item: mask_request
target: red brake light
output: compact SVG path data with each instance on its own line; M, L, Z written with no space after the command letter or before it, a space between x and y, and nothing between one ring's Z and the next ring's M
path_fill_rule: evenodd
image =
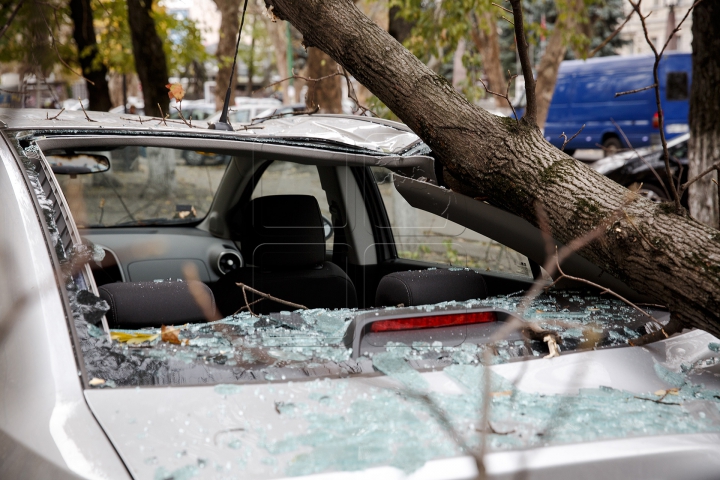
M659 116L657 111L653 116L652 123L653 128L659 128Z
M370 324L370 332L382 332L404 330L410 330L472 324L493 322L497 320L496 312L475 312L473 313L460 313L414 317L394 320L383 320Z

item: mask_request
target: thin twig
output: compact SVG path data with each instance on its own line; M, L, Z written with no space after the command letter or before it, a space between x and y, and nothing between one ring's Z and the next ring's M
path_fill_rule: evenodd
M255 294L272 301L292 307L299 309L307 310L308 307L281 299L259 291L242 283L237 282L236 285L242 288L244 293L246 289Z
M676 213L679 214L684 211L681 203L681 195L678 190L673 179L670 164L670 157L664 130L664 114L661 102L659 83L659 64L665 50L676 33L680 30L683 23L688 17L690 13L702 0L696 0L678 24L669 35L662 49L659 53L656 47L650 39L646 22L647 17L643 16L640 9L641 0L636 3L632 0L628 0L634 11L638 12L646 42L650 47L655 57L653 72L655 96L656 101L660 136L663 152L663 158L666 170L665 172L675 206Z
M258 315L254 313L252 309L251 310L251 305L248 300L248 298L246 292L246 287L243 285L241 286L243 295L246 305L246 307L251 315L257 317Z
M491 2L491 6L492 5L501 9L508 13L513 14L512 10L506 8L500 5L493 2Z
M161 121L166 127L167 125L166 121L165 123L166 117L158 101L157 105L161 114ZM161 122L158 122L158 126L160 123Z
M637 89L621 92L619 92L615 93L615 98L626 95L633 94L648 90L657 87L657 84L653 84L648 86Z
M681 195L686 191L688 187L705 176L713 172L714 171L718 171L720 174L720 161L715 163L705 170L682 185L680 192ZM714 179L711 180L715 181Z
M587 58L592 58L608 44L620 32L630 19L635 12L636 11L632 10L631 11L622 24L618 27L600 44L588 54Z
M48 32L51 38L51 45L55 51L56 55L58 59L69 71L83 79L87 82L94 86L96 84L87 78L81 73L76 72L62 57L57 46L57 42L53 33L52 28L48 22L42 9L37 9L40 13L48 30Z
M49 112L46 112L46 119L49 120L53 120L58 119L58 118L65 110L64 106L57 114L52 117L49 117Z
M82 101L78 96L78 100L82 110L85 115L86 119L90 122L94 122L97 123L97 121L90 118L84 107L82 103Z
M7 21L0 30L0 38L3 38L2 37L8 29L22 6L24 2L24 0L20 0L12 12Z
M581 128L571 137L570 136L569 140L564 132L560 135L560 137L565 139L561 148L561 151L563 151L567 144L578 136L586 126L584 123Z
M172 107L175 108L177 110L183 123L189 127L192 128L197 128L187 121L183 115L181 110L176 107Z
M506 21L511 25L514 27L514 25L513 21L510 20L502 15L501 14L500 18Z
M233 315L235 315L246 309L247 309L252 313L251 309L250 311L250 306L251 306L265 300L265 298L261 298L252 302L248 303L247 302L247 298L245 294L246 305L235 311Z
M519 119L513 105L509 98L509 90L511 82L519 75L512 75L509 79L507 83L506 92L505 94L495 92L490 90L482 79L483 78L479 78L479 80L485 89L487 93L497 96L497 97L505 99L510 107L517 122L519 122Z
M657 171L652 166L644 157L640 155L630 142L628 138L621 127L616 123L612 117L611 121L615 127L619 131L626 143L635 154L650 170L656 178L666 194L666 198L670 199L671 196L664 182Z
M342 66L338 66L344 77L345 77L348 90L348 97L355 102L356 108L352 110L355 114L357 110L361 110L360 115L364 115L369 112L373 116L378 117L378 115L374 112L368 108L360 104L354 87L351 82L350 77L346 69Z
M601 290L601 294L608 293L613 296L614 296L647 317L658 325L664 327L662 323L646 311L624 297L608 288L602 286L598 284L582 278L565 274L561 269L558 256L556 254L556 267L557 271L561 275L546 288L549 288L553 286L563 279L567 279L592 286Z

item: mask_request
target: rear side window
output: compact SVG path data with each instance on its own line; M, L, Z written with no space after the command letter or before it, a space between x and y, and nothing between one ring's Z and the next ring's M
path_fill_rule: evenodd
M396 245L397 253L400 258L436 263L440 266L450 266L465 267L480 270L517 274L532 277L527 257L499 243L440 216L411 206L396 189L393 182L393 174L390 170L380 167L372 167L373 173L386 208Z
M687 100L689 96L688 80L688 76L687 72L678 71L680 72L668 72L666 79L666 100Z

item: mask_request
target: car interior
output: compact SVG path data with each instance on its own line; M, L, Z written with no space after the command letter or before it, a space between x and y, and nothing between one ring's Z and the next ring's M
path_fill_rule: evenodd
M447 219L410 205L399 193L394 182L406 178L385 167L370 166L345 155L342 161L329 161L316 154L263 154L202 148L204 153L232 157L227 163L197 165L186 160L188 148L158 146L141 139L116 138L95 146L82 139L70 137L38 141L47 159L85 152L109 158L110 170L91 175L55 173L82 239L103 249L105 258L90 265L100 295L112 306L107 317L111 328L139 328L217 319L250 308L255 315L293 309L260 295L256 291L307 308L360 308L419 305L513 293L527 289L533 283L532 262L515 251ZM141 297L150 299L144 307L136 299ZM179 280L184 280L185 286L168 286Z

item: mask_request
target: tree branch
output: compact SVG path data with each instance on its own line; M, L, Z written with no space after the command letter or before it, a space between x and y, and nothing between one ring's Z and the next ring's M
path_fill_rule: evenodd
M600 51L611 41L617 36L630 19L635 12L636 11L632 10L631 11L620 26L619 26L599 45L588 54L587 58L592 58Z
M527 40L525 38L523 21L522 4L521 0L510 0L512 7L514 19L514 25L517 48L520 61L525 82L526 98L527 103L526 112L523 118L531 124L536 126L537 120L537 110L535 90L535 81L532 70L532 65L529 57Z
M7 21L0 30L0 38L4 37L3 36L9 28L12 22L22 6L25 0L20 0L11 14Z

